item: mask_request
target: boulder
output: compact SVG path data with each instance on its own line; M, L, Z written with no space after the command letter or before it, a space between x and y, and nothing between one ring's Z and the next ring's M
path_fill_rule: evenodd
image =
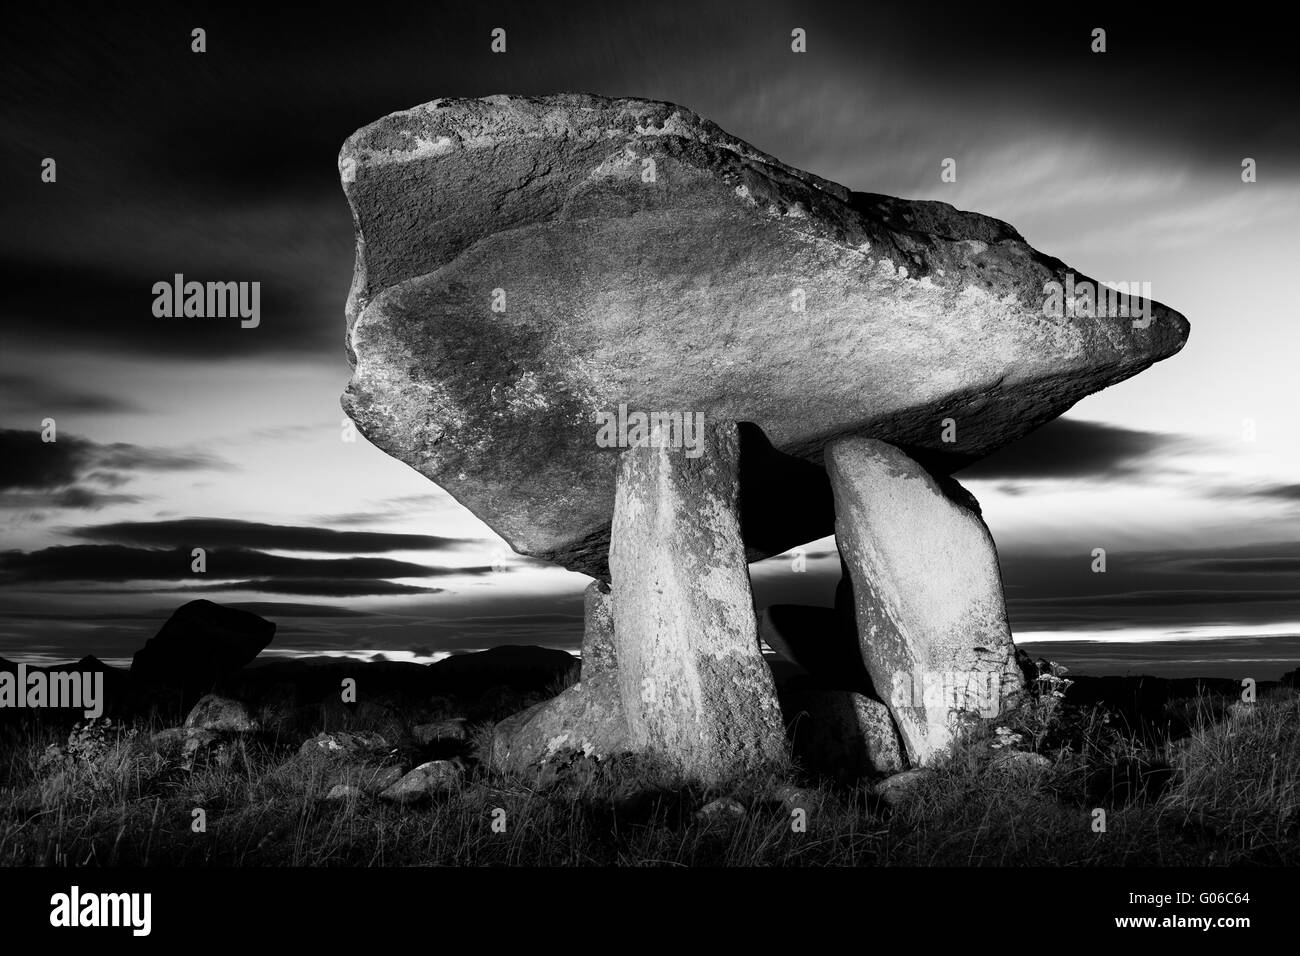
M326 756L350 759L364 759L374 757L387 752L391 749L391 744L381 735L371 732L356 732L339 731L335 732L322 732L307 740L300 746L299 754L305 756Z
M416 742L424 746L442 743L451 743L460 744L468 740L468 733L465 718L453 718L445 720L416 725L412 729L412 735Z
M966 719L996 717L1006 705L1014 704L1023 692L1023 680L1009 631L995 547L973 499L951 478L941 482L902 451L884 442L861 438L838 439L827 448L827 467L835 497L837 542L852 579L862 656L878 691L886 697L912 766L921 766L950 750Z
M221 678L232 674L252 661L272 640L277 625L249 611L225 607L206 600L196 600L179 607L158 632L133 657L130 673L133 680L145 686L163 686L181 689L187 694L208 689Z
M610 683L597 689L581 684L571 687L530 713L527 719L515 724L501 723L494 732L493 760L499 768L519 770L544 764L561 754L580 754L586 757L605 758L630 750L622 705L617 685Z
M203 730L190 730L185 732L180 751L180 767L188 772L206 763L212 763L222 767L228 767L234 760L235 749L231 742L222 735L211 731Z
M356 230L355 272L347 305L347 354L353 370L342 404L368 440L438 483L518 550L605 579L619 468L617 450L597 440L600 426L623 413L699 413L706 422L746 421L761 429L775 451L817 467L830 439L863 434L906 447L937 474L950 473L1056 417L1086 395L1122 380L1181 349L1189 330L1184 317L1160 304L1126 297L1100 318L1082 309L1054 317L1047 283L1078 291L1091 280L1029 246L1012 225L949 205L857 192L781 162L682 107L660 102L568 94L537 98L442 99L382 118L351 135L339 153L339 171ZM744 521L750 559L805 543L830 532L815 495L786 495L786 508L755 509ZM756 486L776 472L746 469L746 485Z
M751 587L737 516L740 434L734 422L706 426L699 456L664 442L629 449L623 455L610 549L615 647L622 700L633 749L662 755L688 776L709 780L775 768L787 762L782 721L772 675L760 651Z
M771 798L788 812L801 811L807 816L817 808L820 796L817 791L788 785L783 785L771 793Z
M439 793L453 789L458 783L462 775L462 769L458 761L438 760L427 762L416 767L378 794L380 799L399 804L409 804L419 802Z
M795 756L807 771L844 782L864 777L893 774L906 769L907 763L895 725L887 707L883 702L852 691L812 690L796 696L784 706Z
M990 763L990 767L995 771L1006 775L1014 779L1029 782L1037 781L1052 770L1052 761L1045 756L1037 753L1021 751L1005 750L998 753Z
M214 694L209 694L200 699L188 715L183 726L186 731L200 730L221 733L248 733L255 730L256 726L244 704L240 701Z
M405 776L403 769L395 765L389 765L376 768L367 768L359 775L360 787L361 791L368 795L376 795L383 792L397 783Z
M551 700L527 711L524 719L507 718L494 729L493 760L499 768L517 770L543 765L560 753L577 753L590 758L606 758L631 750L618 673L614 637L613 613L609 586L597 581L589 585L584 597L585 619L580 682Z
M927 782L933 778L934 771L927 768L918 768L891 775L873 786L872 793L887 806L896 809L912 799Z
M694 819L706 829L728 829L742 822L747 815L747 810L743 804L733 797L725 796L711 801L700 808L694 815Z

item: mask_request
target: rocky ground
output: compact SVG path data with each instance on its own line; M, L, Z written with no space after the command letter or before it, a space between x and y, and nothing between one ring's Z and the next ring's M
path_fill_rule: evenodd
M834 865L1148 865L1300 862L1300 693L1288 685L1265 687L1256 703L1242 703L1234 683L1071 679L1053 673L1018 710L973 732L951 758L930 769L840 779L811 773L796 760L784 771L700 787L640 756L599 760L561 751L541 767L509 768L494 759L510 715L561 692L576 677L554 653L535 648L466 656L433 694L428 675L384 664L272 665L249 669L184 714L163 709L87 722L12 720L0 726L0 864L146 865L612 865L625 864ZM345 669L361 690L357 703L343 703L338 691Z

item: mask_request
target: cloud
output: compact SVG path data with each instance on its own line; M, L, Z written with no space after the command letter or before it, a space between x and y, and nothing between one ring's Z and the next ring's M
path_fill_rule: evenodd
M40 261L20 254L0 255L0 281L7 290L3 310L8 347L35 351L48 345L50 323L56 321L61 335L60 344L88 352L216 360L284 355L340 356L342 349L337 329L319 319L327 304L319 284L311 284L308 274L295 275L283 269L273 269L249 256L245 247L205 256L190 249L183 255L155 249L151 261L119 265L84 261L91 252L55 253ZM259 282L259 326L243 329L240 317L160 318L153 315L154 283L171 282L177 273L187 280ZM339 269L333 299L337 310L346 295L346 270ZM276 216L268 210L254 217L258 222ZM267 222L261 223L267 233L281 231ZM59 288L57 298L49 295L50 288Z
M282 602L226 602L225 606L249 611L272 620L281 617L372 617L366 612L327 605L305 604Z
M999 555L1013 630L1066 630L1079 628L1285 624L1300 619L1300 541L1284 541L1215 548L1113 550L1108 553L1105 573L1092 572L1093 559L1086 550L1071 555L1004 551Z
M278 580L251 580L185 587L175 590L183 592L196 591L208 592L219 591L225 592L250 591L279 594L330 597L386 596L442 593L443 589L416 586L381 580L282 579Z
M473 540L430 535L332 530L328 528L279 525L220 518L189 518L152 522L123 522L79 527L69 532L72 536L88 540L162 548L224 547L359 554L404 550L450 552L482 544Z
M0 552L0 585L78 581L118 582L135 581L176 581L198 577L191 572L191 548L146 549L117 545L76 545L51 547L31 552L12 551ZM375 557L327 559L280 556L245 548L206 548L207 577L214 580L261 579L280 581L343 580L372 580L460 575L487 575L495 572L489 567L445 568Z
M17 374L0 374L0 403L10 415L30 413L57 418L60 414L77 413L121 413L142 411L136 404L116 396L87 391L46 378Z
M0 507L11 508L55 507L62 508L97 508L109 504L137 502L140 497L126 494L108 494L86 486L86 482L117 489L130 481L134 472L173 472L233 468L228 462L204 452L189 450L152 448L125 443L99 444L75 435L58 435L55 441L43 442L38 431L0 429L0 493Z
M1290 483L1286 484L1277 484L1247 492L1255 497L1274 499L1284 501L1300 501L1300 484ZM1242 493L1240 489L1232 489L1230 493L1237 496Z
M1105 478L1131 473L1142 459L1168 449L1181 441L1181 437L1068 418L1058 418L957 473L961 480Z
M50 495L47 499L33 502L38 505L50 504L56 507L76 509L97 510L108 505L137 503L142 499L137 495L100 492L82 487L71 487ZM22 505L26 507L31 503L30 499Z

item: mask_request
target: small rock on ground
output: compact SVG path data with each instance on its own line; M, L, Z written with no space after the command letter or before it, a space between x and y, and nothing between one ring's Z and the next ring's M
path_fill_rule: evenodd
M436 760L419 765L379 794L381 800L402 804L414 803L439 792L443 792L454 787L461 777L462 770L458 761Z
M900 806L909 799L926 779L933 775L933 771L925 768L917 768L892 775L877 783L873 788L873 793L891 808Z
M707 827L715 826L728 826L733 825L743 819L747 814L746 808L736 799L728 796L716 799L706 804L695 813L695 819Z

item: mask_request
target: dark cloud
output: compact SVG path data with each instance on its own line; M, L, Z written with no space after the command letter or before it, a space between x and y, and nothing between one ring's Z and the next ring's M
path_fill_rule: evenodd
M1300 556L1294 557L1247 558L1216 560L1207 560L1193 564L1192 566L1208 573L1245 574L1300 574Z
M191 548L146 549L115 545L77 545L48 548L32 552L10 551L0 553L0 585L70 581L176 581L188 578L203 580L191 572ZM277 580L378 580L388 578L491 574L493 569L484 566L465 569L439 568L384 558L364 557L329 559L289 557L243 548L211 548L206 550L206 577L218 580L267 578Z
M443 589L422 587L381 580L281 579L277 580L251 580L196 586L176 589L180 591L223 592L248 591L267 593L341 598L346 597L430 594L440 593Z
M1068 599L1069 605L1077 607L1128 608L1180 607L1190 605L1218 605L1264 603L1300 603L1300 591L1270 590L1251 590L1176 589L1160 591L1141 591L1087 595L1071 595ZM1015 598L1017 604L1024 607L1055 604L1061 601L1056 597L1034 598Z
M0 429L0 489L49 489L70 485L82 475L94 444L74 436L66 436L54 442L42 442L40 432Z
M1263 542L1244 546L1191 549L1108 550L1105 573L1092 572L1093 559L1089 548L1062 554L1004 552L999 555L1013 630L1186 626L1288 624L1300 616L1300 542Z
M674 100L790 162L852 171L861 155L888 155L857 188L890 191L889 175L907 182L951 145L972 154L1061 132L1146 158L1157 172L1235 176L1240 156L1252 155L1279 179L1294 176L1300 131L1286 90L1293 86L1292 36L1262 16L1203 18L1125 4L952 6L936 16L904 3L604 3L370 4L361 18L291 8L191 8L184 3L75 7L55 1L7 10L0 104L0 167L7 227L0 239L4 348L51 356L50 382L70 380L55 356L62 349L114 358L142 354L164 362L304 358L343 365L341 310L352 270L352 227L334 163L340 143L356 129L387 113L438 97L576 90ZM1223 605L1241 621L1281 620L1294 609L1278 595L1283 556L1179 553L1112 555L1110 575L1089 576L1084 554L1031 561L1004 554L1015 626L1056 619L1094 628L1157 613L1189 623L1207 619L1209 605L1189 600L1129 611L1103 606L1106 593L1233 593L1247 574L1254 598ZM84 456L105 446L16 447L0 432L0 488L28 504L97 506L142 470L220 467L201 455L151 457L124 445L107 462ZM1019 479L1125 475L1170 440L1163 436L1064 420L962 472L961 478L1001 478L1010 493ZM138 580L107 576L117 560L171 582L188 576L189 557L179 540L140 538L99 553L0 555L0 572L33 581ZM262 281L262 326L243 330L235 320L162 320L151 316L152 284L179 271L189 278ZM438 621L402 638L450 648L581 639L581 600L569 618L547 622L533 614ZM246 586L403 589L372 564L335 578L316 567L240 558L238 536L220 546ZM63 385L38 399L78 412L125 410L126 399ZM0 381L0 395L37 403L36 391L13 374ZM866 88L893 112L872 124L861 113ZM510 54L489 54L488 33L502 23L509 28ZM189 32L200 19L208 31L209 53L189 53ZM787 46L794 24L808 28L809 53L794 57ZM1097 24L1109 28L1109 53L1090 54L1088 35ZM42 184L36 172L44 155L59 159L59 183ZM1295 486L1279 485L1260 494L1291 501ZM360 514L340 517L335 526L372 520ZM146 394L125 381L117 395ZM161 553L121 546L157 543Z
M1108 54L1089 53L1089 31L1107 15L1092 5L1087 16L1026 5L991 16L978 7L923 19L910 4L702 4L679 2L611 8L594 0L551 6L519 1L486 4L377 4L364 19L308 15L293 9L203 9L209 52L188 51L196 14L184 4L134 4L130 9L61 11L59 2L16 10L5 32L21 39L7 53L0 165L13 225L0 240L7 345L48 351L55 330L60 348L213 360L290 355L342 361L341 312L352 269L352 229L334 161L345 137L378 117L437 97L578 90L680 101L788 161L808 155L809 122L832 154L859 152L864 125L849 113L839 120L832 108L885 81L901 117L940 105L965 112L971 124L941 134L974 150L1006 129L1059 127L1219 165L1247 142L1263 168L1287 169L1300 135L1277 91L1291 57L1263 55L1284 31L1262 31L1251 22L1202 25L1115 6ZM256 330L229 320L159 320L151 315L152 284L180 272L189 278L262 282L263 322ZM934 148L900 132L888 145L903 167ZM489 31L508 23L510 54L496 57L488 51ZM809 31L808 55L789 54L790 28L795 22ZM44 155L61 163L58 183L43 184L34 171ZM428 56L428 37L438 36L438 56Z
M138 471L157 471L232 470L234 466L217 456L197 451L153 448L124 443L98 445L92 463L99 468Z
M279 525L218 518L189 518L150 522L123 522L79 527L70 532L73 536L89 540L141 546L171 548L224 547L340 553L374 553L403 550L450 552L483 545L472 540L428 535L333 530L328 528Z
M114 413L137 412L141 410L135 403L116 396L86 391L71 385L56 382L46 378L16 374L1 374L0 379L0 405L11 415L33 413L41 417L53 417L73 413Z
M351 609L325 605L278 602L224 602L225 606L249 611L272 620L282 617L371 617L368 613Z
M14 254L0 257L0 279L7 291L2 306L8 347L35 350L48 347L51 327L59 330L60 344L88 351L163 356L186 356L211 360L245 358L280 354L341 356L341 305L346 295L350 267L343 267L348 241L338 239L340 266L335 271L332 307L322 300L319 282L269 271L249 250L245 260L224 264L225 255L204 247L174 246L171 254L151 262L124 266L90 265L62 258L57 251L41 261ZM152 315L155 282L171 282L178 272L185 280L259 282L259 325L244 329L239 318L159 318ZM336 323L325 321L327 308L340 317ZM51 286L59 289L58 297L49 296ZM340 213L346 217L346 203Z
M1181 439L1173 436L1066 418L1058 418L959 472L960 480L1032 479L1043 478L1107 478L1131 472L1144 457L1168 448Z
M119 487L130 479L123 472L164 472L218 469L227 470L233 466L220 458L204 452L151 448L125 443L99 444L75 435L57 434L57 441L43 442L39 431L0 429L0 490L28 489L53 492L68 489L86 479L112 487ZM65 507L84 507L79 501L91 500L92 493L75 492Z
M137 495L102 492L82 487L71 487L47 496L47 500L39 500L40 496L29 497L23 502L22 507L50 505L61 508L92 510L97 510L108 505L137 503L142 499Z
M1300 484L1278 484L1260 489L1256 489L1247 493L1257 497L1275 499L1283 501L1300 501ZM1231 492L1234 496L1241 493L1241 489L1235 489Z

